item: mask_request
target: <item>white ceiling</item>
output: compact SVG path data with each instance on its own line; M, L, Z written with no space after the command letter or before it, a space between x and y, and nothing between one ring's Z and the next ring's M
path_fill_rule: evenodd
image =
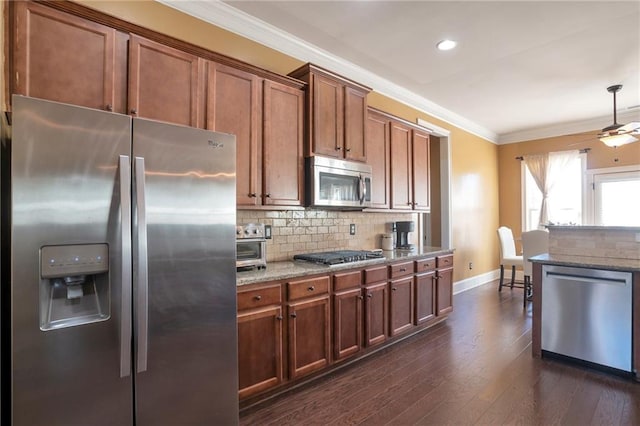
M618 95L618 122L640 121L640 1L557 1L553 2L501 1L434 2L430 1L194 1L159 0L164 3L303 60L316 63L369 86L375 90L499 143L596 129L612 123L612 97L605 88L613 84L623 84L623 89ZM454 51L440 52L435 48L436 42L446 38L457 40L458 46Z

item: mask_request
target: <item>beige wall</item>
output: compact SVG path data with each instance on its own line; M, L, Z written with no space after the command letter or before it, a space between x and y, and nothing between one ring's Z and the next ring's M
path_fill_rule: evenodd
M454 282L497 269L497 240L495 234L498 223L497 147L489 142L444 122L377 93L373 93L368 97L370 105L414 122L420 118L451 131L452 173L452 217L453 231L452 244L456 251ZM203 22L163 5L150 0L138 1L108 1L78 0L79 3L136 24L284 75L300 66L303 62L244 38ZM474 270L467 269L468 262L474 262Z
M512 229L517 239L521 233L522 229L521 180L521 162L515 158L523 155L575 149L590 149L587 155L587 169L595 169L634 165L640 164L640 143L635 143L616 148L609 148L596 138L597 130L571 135L527 141L519 143L498 146L499 192L499 214L500 225L508 226Z

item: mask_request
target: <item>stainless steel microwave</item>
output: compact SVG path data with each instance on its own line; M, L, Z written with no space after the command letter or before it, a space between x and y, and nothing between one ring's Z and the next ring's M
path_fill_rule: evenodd
M367 164L318 156L313 156L306 159L308 173L307 178L306 196L308 207L319 207L349 209L361 209L371 206L371 190L372 168Z

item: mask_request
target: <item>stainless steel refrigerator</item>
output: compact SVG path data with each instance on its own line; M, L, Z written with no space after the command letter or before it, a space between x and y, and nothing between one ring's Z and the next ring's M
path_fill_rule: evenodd
M217 425L238 424L235 238L235 136L14 95L11 148L11 357L12 420L14 424L140 425L185 424Z

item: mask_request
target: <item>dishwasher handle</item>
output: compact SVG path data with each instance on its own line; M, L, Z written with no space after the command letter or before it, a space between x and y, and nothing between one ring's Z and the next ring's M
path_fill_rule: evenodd
M579 275L573 274L554 272L547 271L546 274L547 277L554 277L560 279L565 279L587 283L602 284L625 286L626 284L626 279L621 279L605 277L599 277L597 278Z

